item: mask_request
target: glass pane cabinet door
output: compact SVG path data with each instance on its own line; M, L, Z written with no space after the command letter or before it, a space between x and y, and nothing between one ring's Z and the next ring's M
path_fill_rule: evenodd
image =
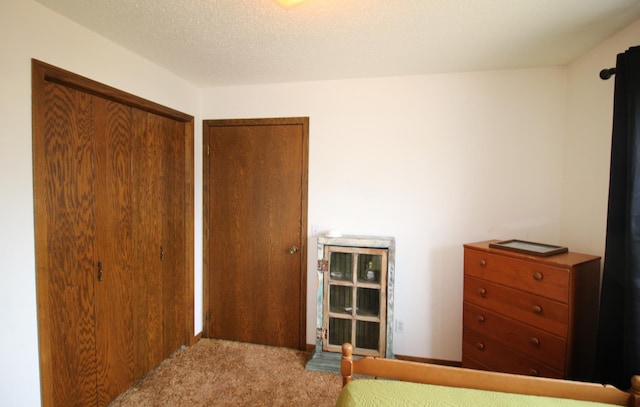
M352 287L334 285L330 285L329 294L329 311L332 313L348 315L351 315L352 305Z
M336 281L351 281L353 273L353 254L351 253L332 252L330 258L329 268L330 272L330 279Z
M326 331L323 340L323 350L339 353L343 343L348 342L354 346L354 354L380 356L384 356L384 350L386 330L386 293L387 249L382 249L333 246L325 246L325 259L329 259L324 281L323 325Z

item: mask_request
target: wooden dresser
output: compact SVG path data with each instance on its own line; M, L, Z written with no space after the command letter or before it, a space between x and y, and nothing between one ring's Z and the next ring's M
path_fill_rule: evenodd
M541 257L488 247L491 241L464 244L464 290L462 367L547 377L589 380L592 374L597 324L600 272L600 257L571 252L545 257Z

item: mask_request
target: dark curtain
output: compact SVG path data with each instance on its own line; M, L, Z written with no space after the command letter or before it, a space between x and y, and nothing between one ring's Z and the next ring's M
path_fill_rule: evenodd
M598 382L612 384L621 389L627 390L630 386L630 379L633 374L640 374L640 127L640 46L631 48L617 57L615 77L614 110L611 155L611 161L606 242L601 295L595 369L595 378Z

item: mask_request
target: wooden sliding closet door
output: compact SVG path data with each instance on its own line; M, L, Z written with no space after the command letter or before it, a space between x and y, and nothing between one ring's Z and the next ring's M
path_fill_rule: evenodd
M53 83L43 83L40 104L34 105L34 116L41 118L34 122L34 133L46 132L46 137L34 137L34 183L36 234L36 275L38 302L38 317L43 404L54 406L97 405L97 382L95 292L97 263L94 248L94 214L93 209L94 189L92 171L93 160L91 95Z
M133 384L134 380L132 299L135 295L133 280L138 271L132 267L132 258L135 252L132 242L132 152L131 147L133 119L130 107L93 96L92 101L92 126L94 158L93 162L95 231L94 240L94 252L97 260L96 291L96 348L98 367L98 405L104 406Z
M34 60L33 69L33 139L37 293L42 395L42 404L46 406L105 406L170 354L193 341L193 127L191 117L117 91Z
M176 127L179 123L159 116L158 120L164 135L164 149L161 154L163 162L164 193L163 198L163 244L162 279L163 319L164 325L163 340L164 346L163 353L165 358L185 343L184 331L179 329L187 323L183 310L186 305L184 294L187 290L186 281L178 271L185 269L187 262L187 255L193 255L187 253L185 239L175 239L176 235L182 234L185 227L185 218L181 215L185 210L185 201L182 197L193 187L193 183L187 183L182 175L186 170L184 157L186 153L185 144Z
M135 274L133 284L136 293L133 300L133 342L135 358L136 377L140 377L164 360L162 327L163 323L162 314L157 310L162 310L164 300L160 294L162 285L162 276L161 241L157 238L163 235L163 206L158 204L162 202L163 191L162 172L162 137L159 137L156 124L158 116L134 109L135 123L133 146L132 178L133 188L133 243L137 253L133 260L134 268L141 271Z

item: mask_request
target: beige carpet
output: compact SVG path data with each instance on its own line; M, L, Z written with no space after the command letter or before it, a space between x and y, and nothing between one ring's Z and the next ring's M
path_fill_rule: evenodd
M309 353L290 349L210 339L202 339L193 346L181 350L168 359L110 404L110 407L133 406L334 406L341 387L341 376L332 373L304 370Z

